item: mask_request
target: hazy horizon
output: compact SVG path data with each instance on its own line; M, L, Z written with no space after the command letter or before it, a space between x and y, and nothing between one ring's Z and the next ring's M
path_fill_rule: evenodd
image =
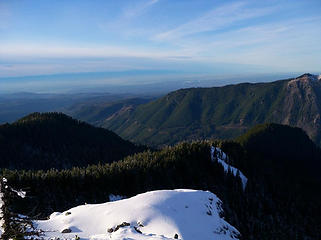
M183 88L198 87L217 87L231 84L235 84L247 82L251 83L268 82L296 77L304 73L255 73L210 75L202 74L183 74L165 71L151 71L147 72L135 71L126 71L122 72L99 72L77 73L54 74L30 76L0 78L0 94L32 93L43 94L67 94L90 93L132 94L141 94L146 95L165 94L171 91Z
M21 91L46 92L92 91L105 89L115 86L142 86L165 83L174 83L178 86L184 86L185 82L195 82L190 86L205 86L210 83L218 86L231 83L237 83L239 78L255 81L264 81L277 80L283 77L292 77L307 72L318 74L321 70L321 47L319 43L321 32L320 1L314 0L301 1L297 0L272 0L267 2L249 1L211 1L207 0L193 1L146 0L132 1L91 1L87 0L75 1L16 1L2 0L0 6L0 92L17 92Z

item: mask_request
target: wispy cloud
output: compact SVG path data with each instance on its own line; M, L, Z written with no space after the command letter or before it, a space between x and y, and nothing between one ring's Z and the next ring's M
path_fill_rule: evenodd
M321 17L302 17L297 19L280 21L273 23L264 23L253 26L220 33L214 36L188 40L180 42L180 46L194 56L201 56L209 61L219 61L233 63L260 64L266 66L285 71L291 69L295 69L299 71L306 69L316 70L321 63L318 53L321 51L321 47L318 42L321 36L321 32L316 30L321 21ZM308 67L303 63L310 62Z
M141 1L134 1L134 3L128 4L125 5L118 16L113 19L106 21L98 23L98 28L104 32L112 32L118 35L125 37L139 36L149 34L151 30L143 27L138 27L134 25L135 21L145 14L149 12L151 8L161 0L143 0Z
M23 43L19 44L0 44L0 54L1 58L17 58L21 57L42 58L79 58L83 57L88 58L111 57L126 57L149 58L166 58L170 59L179 58L187 58L188 56L180 53L180 51L165 51L161 49L154 49L123 46L109 45L92 46L80 47L67 45L47 44L34 44Z
M246 2L235 2L237 3L227 4L220 7L212 10L206 13L198 18L188 22L168 31L157 34L153 39L158 40L169 40L181 38L190 35L205 32L213 31L221 29L232 25L241 21L249 19L266 15L272 13L275 9L275 7L259 8L248 8Z
M147 9L151 7L155 4L159 2L159 0L150 0L146 1L138 2L134 5L128 6L124 9L122 18L123 17L127 19L130 19L138 16L144 13Z
M48 12L41 10L38 0L30 0L31 4L17 4L13 1L0 1L0 75L6 72L13 75L38 71L43 73L91 70L138 68L146 66L156 68L162 63L169 63L164 67L190 70L192 64L197 71L204 65L208 69L213 69L220 63L243 64L267 66L271 69L290 69L299 71L310 68L318 69L321 65L321 45L317 42L321 39L319 5L299 0L262 1L242 0L220 1L188 1L154 0L121 1L117 4L104 0L104 4L89 0L85 6L75 6L67 1L64 5L76 10L72 16L61 14L62 6L60 2L52 4L52 9ZM60 21L53 21L50 14L66 16ZM97 12L94 17L85 18L92 10ZM14 67L6 64L16 62ZM30 15L30 9L35 11ZM48 6L47 2L42 6ZM82 62L85 58L88 62ZM112 64L117 62L117 66Z

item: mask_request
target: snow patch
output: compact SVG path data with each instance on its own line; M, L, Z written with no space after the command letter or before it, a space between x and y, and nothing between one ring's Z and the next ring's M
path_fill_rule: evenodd
M43 231L41 236L45 239L69 239L73 238L77 235L80 239L95 240L124 239L140 240L151 239L159 240L178 239L193 240L197 239L208 240L212 239L229 240L239 239L239 234L238 230L225 221L222 216L223 212L220 199L213 193L206 191L179 189L177 190L166 190L154 191L141 194L134 197L122 200L100 204L91 204L83 205L73 208L62 213L53 213L48 220L33 221L34 227L39 231ZM60 233L64 231L69 233Z
M21 190L16 190L12 188L7 185L8 180L5 178L3 178L2 181L4 184L6 189L10 188L9 189L13 192L16 193L19 197L24 198L26 197L26 192Z
M2 208L4 204L3 199L3 195L2 188L8 189L17 194L19 197L24 198L26 197L26 192L21 190L16 190L8 186L8 180L6 178L2 178L2 183L0 183L0 240L3 233L4 233L4 229L3 226L5 222L4 223Z
M225 172L231 171L234 176L238 176L238 172L239 173L239 177L241 178L243 189L244 190L246 186L248 180L246 176L238 169L234 167L227 163L228 157L220 148L211 146L211 160L214 161L218 161L223 167Z
M24 198L26 197L26 192L21 190L18 191L12 188L11 187L11 191L16 193L19 197Z
M0 239L1 237L4 232L4 227L3 229L4 222L2 208L4 204L3 199L3 195L2 191L1 187L2 189L2 184L0 184Z

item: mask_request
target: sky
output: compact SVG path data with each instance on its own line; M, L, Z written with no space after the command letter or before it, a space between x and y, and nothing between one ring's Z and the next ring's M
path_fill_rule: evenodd
M252 1L206 0L125 0L117 1L93 0L0 0L0 82L3 78L56 74L91 72L145 71L150 72L155 71L155 75L163 71L172 76L241 74L288 72L321 72L321 14L321 0L282 0Z

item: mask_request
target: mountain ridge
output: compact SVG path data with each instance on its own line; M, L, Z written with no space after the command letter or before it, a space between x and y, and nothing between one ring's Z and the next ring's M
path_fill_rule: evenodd
M294 126L304 129L317 144L321 144L321 122L320 118L321 110L321 82L316 75L304 74L298 77L266 83L244 83L220 87L180 89L148 103L139 105L130 111L117 112L113 117L102 120L100 125L114 131L124 138L135 142L154 145L171 144L184 140L191 140L207 138L233 138L240 135L257 124L272 122Z

